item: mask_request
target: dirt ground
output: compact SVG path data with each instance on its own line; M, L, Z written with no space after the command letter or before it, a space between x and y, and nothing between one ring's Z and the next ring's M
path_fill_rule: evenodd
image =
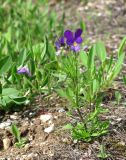
M118 78L117 83L116 90L120 91L122 96L120 104L118 105L114 96L112 99L109 99L109 91L105 93L105 97L106 101L103 102L103 107L109 109L109 113L103 116L104 119L110 119L110 130L108 134L92 142L93 143L77 142L72 140L69 132L63 129L63 125L75 120L67 116L67 107L68 103L63 99L59 98L56 94L52 94L48 99L45 97L41 97L41 102L37 96L34 102L31 106L25 107L20 112L16 111L11 113L9 113L4 116L4 112L1 112L0 116L0 120L2 124L6 124L6 126L0 129L0 160L100 160L97 156L99 152L99 148L101 144L104 144L106 151L106 153L110 155L106 160L126 160L126 106L126 88L123 84ZM66 28L74 28L78 27L80 19L86 23L86 31L84 35L86 42L92 43L99 39L104 40L108 53L114 52L115 53L117 52L117 48L121 40L126 34L126 1L122 0L94 0L96 1L90 0L86 5L83 1L75 0L66 0L68 1L62 2L51 1L50 6L51 10L55 10L60 18L64 10L65 14L65 24ZM12 135L10 131L10 123L15 122L20 129L21 133L21 136L27 137L27 143L24 148L18 149L14 146L15 140ZM43 123L40 117L44 114L48 114L52 116L51 120ZM3 139L8 139L9 147L5 150L3 150ZM54 125L51 133L46 133L44 130L53 124ZM64 9L61 4L64 3ZM123 68L124 72L125 72L125 67ZM114 89L112 93L114 95Z

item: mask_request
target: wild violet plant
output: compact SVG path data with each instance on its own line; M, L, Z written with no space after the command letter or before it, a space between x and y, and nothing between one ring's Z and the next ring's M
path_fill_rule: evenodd
M11 108L18 108L18 104L24 105L36 95L46 94L50 94L52 89L51 78L52 70L56 69L55 52L53 54L50 44L54 40L55 30L59 31L63 30L63 16L60 22L62 23L57 23L56 12L51 12L48 17L49 12L48 5L39 1L35 3L31 1L26 2L18 1L4 1L0 1L1 9L0 16L4 18L1 19L1 27L0 40L1 44L0 51L0 81L2 85L2 94L0 94L0 109L4 109L7 110ZM5 93L8 89L10 93L5 96L4 91ZM18 95L14 93L13 94L13 90L18 91ZM49 40L49 45L48 42L48 38ZM5 19L5 15L7 15Z
M101 104L102 98L101 92L108 88L116 77L120 71L124 57L123 51L126 41L126 39L123 40L119 48L118 54L118 58L116 62L114 61L112 56L108 59L106 52L103 42L98 42L91 47L87 52L82 49L83 40L82 37L82 29L77 29L75 33L69 30L65 31L63 36L55 43L56 47L59 50L61 47L60 54L58 57L59 67L59 75L65 76L62 86L63 89L59 89L57 90L59 94L67 99L71 103L69 108L71 111L71 116L73 111L79 115L80 121L76 121L76 124L70 124L65 127L71 129L72 137L79 140L91 141L94 137L100 136L107 133L109 125L109 121L100 121L100 115L109 110L103 109L100 104ZM63 51L63 46L65 51L66 55Z

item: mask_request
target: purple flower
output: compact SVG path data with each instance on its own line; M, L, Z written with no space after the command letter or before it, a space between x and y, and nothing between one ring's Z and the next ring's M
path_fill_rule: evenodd
M23 67L17 70L18 75L19 74L25 74L29 76L31 76L31 74L28 68L27 67Z
M56 45L57 50L61 49L59 48L65 45L64 36L62 36L62 37L58 39L59 40L55 42L55 47Z
M77 29L74 34L72 31L68 30L67 29L64 33L64 37L66 38L66 43L69 47L70 45L71 50L76 51L74 52L78 52L80 49L80 45L83 41L82 36L81 38L82 33L82 29Z

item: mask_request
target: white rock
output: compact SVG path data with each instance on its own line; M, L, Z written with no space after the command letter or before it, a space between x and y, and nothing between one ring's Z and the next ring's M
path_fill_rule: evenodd
M5 138L4 140L3 138L3 145L5 150L6 150L10 147L11 143L11 140L9 138Z
M40 119L42 122L46 122L53 119L53 118L52 114L45 114L40 116Z
M15 115L10 115L10 119L17 120L19 118Z
M57 111L60 113L64 112L66 111L62 108L61 108Z
M52 132L53 130L54 132L54 124L51 125L47 128L44 129L44 132L48 133L48 134Z
M76 139L72 142L75 144L78 142Z
M0 129L4 129L10 126L12 122L8 120L7 121L0 123Z

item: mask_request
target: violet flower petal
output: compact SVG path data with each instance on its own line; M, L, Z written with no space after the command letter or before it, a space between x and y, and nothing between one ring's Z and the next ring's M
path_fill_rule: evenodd
M75 39L76 39L81 36L82 32L83 32L82 29L77 29L75 33Z
M58 40L57 42L56 40L55 45L58 51L60 49L61 45Z
M76 52L80 51L80 46L78 45L74 46L73 44L71 47L72 52L73 51Z
M83 41L82 37L78 37L75 41L76 43L81 44Z
M31 74L28 68L24 67L23 67L17 70L18 75L19 74L28 74L26 75L31 76Z
M73 31L72 33L70 30L66 30L64 33L64 37L68 40L66 41L67 45L71 45L74 41Z
M63 45L65 44L64 36L62 36L59 40L60 44Z

